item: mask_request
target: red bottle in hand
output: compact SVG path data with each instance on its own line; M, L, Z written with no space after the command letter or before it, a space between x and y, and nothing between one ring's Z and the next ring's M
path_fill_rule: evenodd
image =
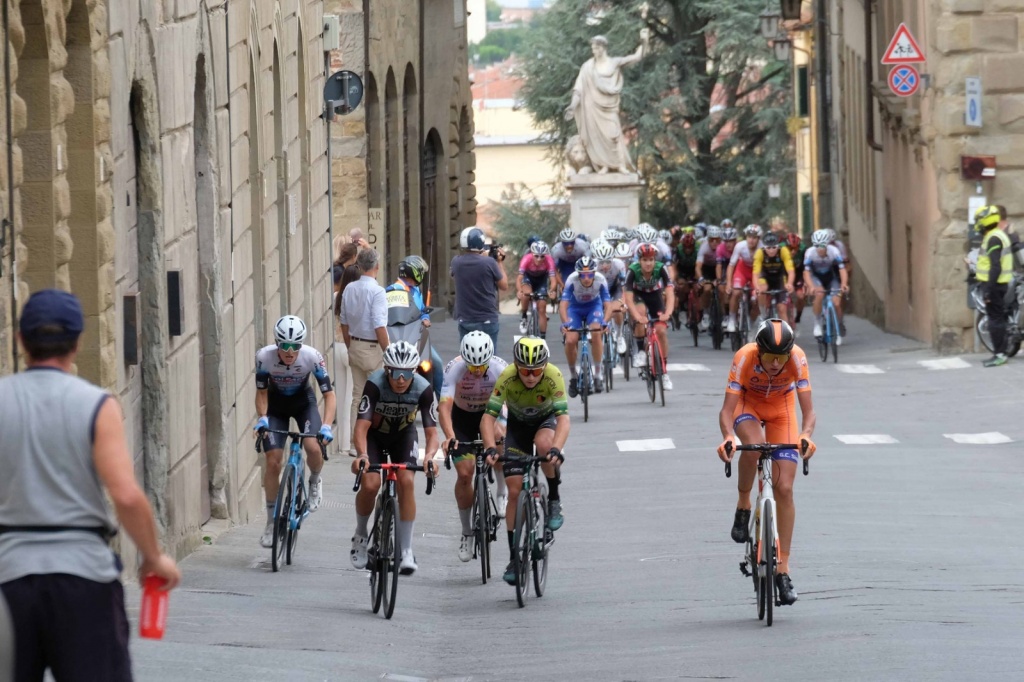
M140 636L144 638L162 639L165 631L169 593L161 589L166 583L164 579L154 575L148 575L144 582L139 621L140 631Z

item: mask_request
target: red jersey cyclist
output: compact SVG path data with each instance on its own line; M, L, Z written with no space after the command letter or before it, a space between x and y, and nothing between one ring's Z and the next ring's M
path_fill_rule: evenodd
M815 446L811 439L816 421L811 395L808 364L803 350L796 346L793 330L786 321L772 317L761 324L752 343L746 344L734 356L720 417L720 427L724 440L718 448L718 456L727 463L733 459L737 438L743 443L800 443L801 439L809 442L804 457L809 458L815 453ZM776 583L780 604L792 605L799 598L789 575L790 550L795 519L793 485L800 455L794 450L778 450L773 455L772 477L778 516L779 550ZM751 503L750 495L756 475L757 452L743 452L740 457L738 483L739 496L731 536L736 543L744 543L748 540ZM799 401L803 426L797 431L796 405Z

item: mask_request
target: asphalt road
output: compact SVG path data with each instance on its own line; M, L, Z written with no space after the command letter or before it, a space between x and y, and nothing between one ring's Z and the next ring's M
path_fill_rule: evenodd
M461 564L456 553L460 530L452 490L454 472L445 472L433 497L419 495L415 545L420 571L400 581L397 610L391 622L370 613L367 573L350 568L347 549L354 525L349 458L333 457L325 470L325 504L304 526L295 564L275 574L258 542L262 523L231 529L183 561L184 583L171 597L167 637L160 642L133 640L134 664L138 680L568 680L746 679L775 680L1024 680L1024 547L1015 532L1024 507L1016 487L1024 480L1024 429L1019 410L1024 361L993 369L981 369L979 356L942 360L916 342L881 333L863 321L851 320L840 364L822 363L810 345L812 390L819 417L811 474L796 481L797 523L790 567L801 601L777 610L773 628L757 621L751 584L737 571L742 549L728 538L735 498L735 479L727 480L713 450L720 439L717 423L731 352L688 347L688 336L673 332L669 362L701 366L671 373L675 384L665 408L649 404L643 384L617 377L614 392L592 398L590 422L583 423L580 400L571 401L573 423L562 487L566 521L553 548L546 595L518 609L512 588L497 580L481 586L477 563ZM620 451L617 441L671 438L670 450ZM446 359L456 350L455 325L435 325L434 338ZM507 558L499 542L492 569L499 574ZM138 591L129 588L130 616L137 620ZM966 438L1009 443L959 444L945 434ZM502 347L507 347L514 321L505 317ZM937 360L953 368L932 370L920 363ZM884 444L845 444L843 440L891 440Z

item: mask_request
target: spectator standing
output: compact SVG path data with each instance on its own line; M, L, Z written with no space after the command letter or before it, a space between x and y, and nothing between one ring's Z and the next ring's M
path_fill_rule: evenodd
M347 347L352 378L352 399L350 411L350 425L355 426L358 405L369 374L383 367L382 360L383 352L389 344L387 332L387 308L385 290L376 280L379 267L379 256L374 249L366 249L358 253L356 264L360 272L360 278L346 287L342 299L339 319L344 342Z
M332 268L332 274L335 295L339 292L342 277L346 268L355 264L356 257L359 250L357 245L347 242L339 244L336 250L336 256ZM342 236L337 239L344 239Z
M85 320L77 297L52 288L34 293L23 308L18 336L28 358L27 371L0 380L0 467L5 473L0 479L0 597L6 604L14 635L14 657L0 659L0 677L13 673L15 680L40 680L48 667L56 679L132 680L128 626L118 557L107 544L117 528L107 508L104 487L112 500L118 519L142 555L139 577L154 575L165 580L164 590L174 589L181 577L174 560L161 552L150 503L136 480L118 401L105 391L71 374ZM0 642L0 652L10 645Z
M1013 277L1013 264L1012 243L1003 228L1005 222L998 206L988 205L980 208L976 211L974 229L983 235L976 268L976 278L983 289L994 355L982 363L986 367L1005 365L1009 358L1006 353L1006 333L1008 321L1008 311L1005 303L1008 287Z
M336 395L341 397L336 403L336 414L338 436L337 440L340 453L355 456L356 452L352 446L352 435L354 426L351 421L351 403L344 399L353 389L353 384L348 347L345 342L340 321L344 292L347 287L361 278L361 272L355 264L347 266L339 282L334 304L335 328L335 340L334 344Z
M498 291L507 291L509 287L506 274L497 260L488 256L483 232L479 228L471 227L463 230L460 236L460 248L465 252L452 259L450 270L454 280L455 298L454 314L457 321L460 340L471 331L482 331L490 336L495 348L499 348L498 339L499 324Z

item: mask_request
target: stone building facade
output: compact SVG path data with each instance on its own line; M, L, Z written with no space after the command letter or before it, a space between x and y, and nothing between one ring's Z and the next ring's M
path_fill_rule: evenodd
M138 476L152 500L166 545L180 556L200 543L200 526L211 517L242 523L263 512L262 476L250 431L254 420L253 353L272 339L272 324L284 312L303 316L311 330L310 343L325 351L332 341L327 136L321 114L325 64L322 46L323 4L320 0L191 0L157 3L134 0L9 0L12 83L5 89L13 141L0 178L3 218L13 220L0 253L0 374L21 368L12 343L17 309L32 290L54 286L74 291L81 299L88 319L77 366L79 374L120 396ZM123 553L130 568L135 553Z

